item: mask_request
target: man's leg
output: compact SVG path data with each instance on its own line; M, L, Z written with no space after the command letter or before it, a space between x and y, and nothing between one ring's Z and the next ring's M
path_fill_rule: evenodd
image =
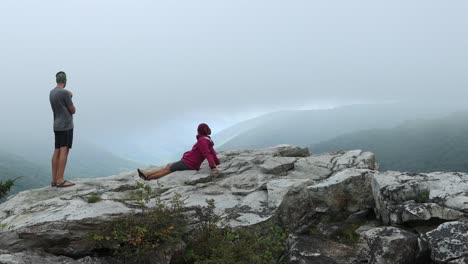
M56 183L59 184L63 182L64 180L64 174L68 156L69 150L69 148L67 147L61 147L59 150L58 163L57 170Z
M60 151L57 147L57 149L55 149L52 157L52 183L55 184L58 182L57 175L58 170L59 156Z

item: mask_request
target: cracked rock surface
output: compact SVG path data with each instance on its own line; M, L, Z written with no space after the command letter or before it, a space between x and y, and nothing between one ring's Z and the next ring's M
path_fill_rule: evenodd
M467 263L468 253L468 174L452 172L438 172L419 174L390 171L378 172L373 153L359 150L345 151L311 155L307 149L283 145L266 149L220 152L220 175L211 175L207 163L203 164L201 170L176 172L157 180L145 182L155 190L156 198L168 203L176 194L180 194L187 212L193 212L195 208L206 205L207 198L214 200L216 211L229 226L239 228L272 222L288 229L288 251L285 257L287 263L338 263ZM75 186L68 188L45 188L21 192L0 205L0 263L116 263L103 258L95 258L92 253L96 245L85 238L88 233L112 219L121 217L137 209L135 203L130 198L137 188L136 182L142 182L135 171L94 179L78 179ZM156 263L170 263L170 248ZM90 197L99 198L94 202L89 202ZM148 205L155 204L153 199Z
M404 224L410 222L421 222L433 220L450 221L460 219L468 215L468 174L464 173L456 173L438 172L423 174L412 174L392 171L378 173L373 176L372 187L376 204L376 215L382 219L384 224Z

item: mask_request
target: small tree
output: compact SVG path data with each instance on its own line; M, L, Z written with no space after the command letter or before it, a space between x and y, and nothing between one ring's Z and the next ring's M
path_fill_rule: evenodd
M1 199L6 196L6 195L10 190L14 184L14 183L17 179L17 178L12 180L11 179L4 182L1 179L0 182L0 199Z

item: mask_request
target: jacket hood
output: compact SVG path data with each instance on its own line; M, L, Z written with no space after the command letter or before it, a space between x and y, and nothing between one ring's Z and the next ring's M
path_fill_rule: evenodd
M205 138L210 141L211 145L214 146L214 143L210 136L200 135L200 134L196 136L197 140L199 140L201 138Z

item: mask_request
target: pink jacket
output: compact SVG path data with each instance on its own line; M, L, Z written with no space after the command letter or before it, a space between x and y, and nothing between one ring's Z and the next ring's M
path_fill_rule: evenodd
M213 147L214 143L209 136L197 135L197 141L193 146L192 150L185 152L181 160L191 169L195 170L199 170L201 165L206 158L208 161L210 168L216 168L216 165L220 165L220 160L219 160Z

